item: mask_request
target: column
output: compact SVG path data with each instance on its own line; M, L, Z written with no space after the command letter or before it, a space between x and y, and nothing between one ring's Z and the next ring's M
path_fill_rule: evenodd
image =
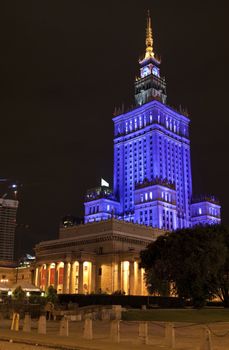
M68 280L68 262L64 262L64 269L63 284L63 292L64 294L68 293L69 289Z
M129 293L130 295L134 295L135 294L134 285L135 281L134 268L134 263L135 262L131 261L129 263Z
M95 292L96 290L96 265L93 261L92 263L91 270L91 292Z
M75 263L71 262L69 267L70 268L69 281L69 294L72 294L73 292L73 272L74 264Z
M142 269L138 267L137 280L137 293L138 295L142 295Z
M148 291L146 285L144 275L145 277L145 269L142 269L142 291L143 295L148 295Z
M118 263L118 290L121 291L122 289L122 272L121 270L122 264L120 260Z
M111 266L112 272L112 288L111 292L114 292L118 290L118 264L116 262L112 262Z
M40 288L41 280L41 267L38 265L36 268L36 285L39 289Z
M54 288L57 289L58 285L58 263L55 263L55 267L54 278Z
M79 263L79 278L78 276L79 280L78 293L81 294L83 294L83 271L84 273L83 268L83 263L81 260Z
M101 264L97 263L96 265L96 269L95 284L95 289L96 293L100 293L101 289L101 277L102 279L101 273L102 271Z
M46 271L45 286L45 291L47 291L49 286L49 278L50 272L49 274L50 268L50 264L46 264Z

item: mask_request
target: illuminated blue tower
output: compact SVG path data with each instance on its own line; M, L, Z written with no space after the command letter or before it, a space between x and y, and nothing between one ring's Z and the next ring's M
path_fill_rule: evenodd
M160 74L160 60L156 56L153 49L153 42L151 20L148 15L147 22L146 45L145 57L140 62L140 77L135 80L135 98L137 107L131 111L117 116L113 119L115 126L114 151L114 193L120 200L121 207L124 215L124 219L139 223L170 230L190 225L191 218L190 213L190 205L192 193L192 184L190 154L189 127L189 118L183 113L174 110L166 105L166 81Z
M192 205L192 183L189 130L190 120L185 112L181 110L178 111L166 105L166 80L160 73L160 59L154 54L151 19L148 14L146 36L146 49L144 58L140 62L140 75L135 82L135 97L136 107L127 112L122 113L118 111L113 119L114 123L114 169L113 190L108 199L113 202L106 202L107 208L114 208L113 215L118 218L136 223L169 230L173 230L177 228L189 227L201 223L211 223L220 222L220 206L216 203L201 201ZM91 198L85 204L86 215L85 222L92 221L89 206L95 205L95 201ZM101 214L97 213L96 220L100 220L104 214L104 210ZM105 202L100 196L100 203Z

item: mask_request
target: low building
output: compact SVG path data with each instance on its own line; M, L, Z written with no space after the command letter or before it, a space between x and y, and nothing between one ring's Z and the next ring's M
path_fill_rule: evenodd
M61 227L59 233L59 239L38 243L35 248L36 258L35 285L42 290L47 290L48 286L52 285L56 288L58 293L65 293L70 294L77 293L81 294L96 293L104 292L109 293L120 291L126 294L139 295L143 295L147 294L144 282L144 273L143 269L139 268L139 252L158 237L166 231L158 229L126 222L112 218L105 221L94 222L82 225L66 227Z
M19 285L23 286L25 284L32 284L32 283L34 279L34 270L33 266L17 266L15 263L9 264L4 263L4 261L0 261L0 292L5 291L11 291L15 289L15 285Z

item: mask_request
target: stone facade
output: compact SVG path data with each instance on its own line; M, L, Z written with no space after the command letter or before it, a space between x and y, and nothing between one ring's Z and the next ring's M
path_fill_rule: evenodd
M83 225L60 228L59 239L55 240L42 242L35 246L36 258L35 285L43 290L47 290L48 286L52 285L57 289L58 293L68 293L66 294L82 293L86 294L94 292L99 293L103 292L110 293L121 291L126 294L139 295L145 295L147 293L144 283L144 273L143 269L139 268L139 252L159 236L165 231L149 227L129 223L112 218L109 220L91 223Z
M33 282L34 277L34 268L31 266L24 267L22 266L1 266L0 264L0 282L1 286L4 286L9 289L16 284L31 283Z

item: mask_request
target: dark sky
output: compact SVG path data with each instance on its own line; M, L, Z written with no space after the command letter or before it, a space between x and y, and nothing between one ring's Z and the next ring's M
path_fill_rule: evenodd
M18 224L30 224L30 229L19 228L17 233L21 251L30 251L36 242L57 237L60 217L67 214L83 215L83 196L87 188L97 185L101 176L112 183L113 161L113 129L112 116L115 106L132 104L134 80L138 72L138 58L144 53L145 43L146 11L150 8L153 24L155 51L162 56L161 70L167 81L168 101L170 105L187 107L191 120L192 167L194 192L215 194L221 200L223 221L229 224L228 183L229 120L228 109L228 96L229 28L227 1L164 1L160 0L122 1L11 1L1 1L0 36L1 42L0 65L1 161L0 176L16 179L23 184L20 195L20 206L18 214Z

